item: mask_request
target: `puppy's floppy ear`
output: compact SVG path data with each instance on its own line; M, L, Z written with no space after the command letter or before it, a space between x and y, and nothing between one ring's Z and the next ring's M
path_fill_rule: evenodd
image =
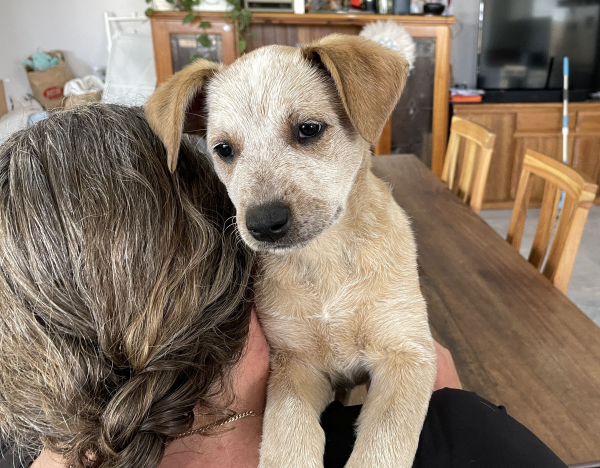
M372 144L376 144L387 121L401 94L407 79L409 64L400 53L358 36L333 34L302 48L303 55L311 62L324 68L332 77L346 111L353 125L364 139Z
M206 131L205 106L205 92L203 88L209 79L221 70L224 66L204 59L200 59L191 64L161 84L148 100L144 108L146 117L153 131L159 136L168 151L168 166L172 173L176 168L182 132L202 134Z

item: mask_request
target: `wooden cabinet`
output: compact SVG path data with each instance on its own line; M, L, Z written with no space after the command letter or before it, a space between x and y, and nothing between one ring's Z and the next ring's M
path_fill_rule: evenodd
M417 63L409 78L405 91L380 142L381 153L397 152L402 153L416 153L437 175L441 175L448 133L450 58L453 17L439 17L360 14L312 14L298 15L286 13L256 13L252 16L250 29L253 34L248 39L248 52L264 45L277 44L295 46L308 43L333 33L358 34L365 24L375 21L390 19L402 23L413 37L417 45ZM179 69L174 62L177 35L200 35L197 24L181 25L185 12L158 12L151 18L158 83L162 82ZM202 13L202 19L211 23L208 33L217 36L221 45L222 61L229 65L237 56L237 39L232 28L221 13ZM183 41L191 40L183 36Z
M484 126L497 135L484 200L484 208L512 207L516 192L525 151L529 148L557 159L562 159L562 103L538 103L536 104L463 104L454 106L454 114ZM569 107L569 125L568 154L569 162L592 178L596 183L600 183L600 103L586 102L582 103L571 103ZM539 182L533 187L532 203L540 204L543 184ZM600 195L595 202L600 203Z
M196 39L203 33L198 27L199 20L186 24L181 23L186 12L168 12L156 12L151 18L151 22L157 82L158 85L187 64L180 56L184 55L183 49L194 52L188 56L188 61L194 54L203 56L205 52L208 58L228 64L232 63L237 57L237 38L233 27L220 12L202 12L202 20L210 22L210 27L206 31L212 43L211 47L204 48L196 43Z

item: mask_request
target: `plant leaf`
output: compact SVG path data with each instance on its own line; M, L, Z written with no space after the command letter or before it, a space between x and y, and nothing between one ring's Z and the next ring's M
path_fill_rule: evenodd
M190 23L194 21L196 16L195 15L194 13L189 13L182 19L183 24L186 24Z
M156 12L151 8L149 8L145 10L145 15L149 17L150 17Z
M211 25L210 22L205 21L201 21L199 24L199 28L204 28L202 29L210 28Z
M242 39L240 39L238 44L240 53L243 53L245 50L247 46L247 44L246 40Z
M211 42L208 36L209 35L204 34L200 36L199 36L197 40L198 43L205 47L209 47L211 44Z

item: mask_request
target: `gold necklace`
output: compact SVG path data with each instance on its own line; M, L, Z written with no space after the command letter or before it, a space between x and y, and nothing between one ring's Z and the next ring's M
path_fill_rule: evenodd
M255 417L260 415L252 411L247 411L242 413L236 414L230 417L222 419L202 427L190 430L176 436L170 437L171 440L179 439L193 435L199 434L203 434L211 430L225 425L239 420L248 417Z
M258 416L262 414L262 412L257 414L253 411L247 411L242 413L236 414L230 417L219 420L205 426L187 431L183 433L176 436L169 437L168 440L170 441L198 434L203 434L211 430L225 425L239 420L248 417L254 417ZM71 464L69 464L69 468L76 468Z

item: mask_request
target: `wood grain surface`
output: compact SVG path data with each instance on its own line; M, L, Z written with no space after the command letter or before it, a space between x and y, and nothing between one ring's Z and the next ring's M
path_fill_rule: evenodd
M464 387L499 405L504 405L509 413L532 431L568 464L593 462L600 459L600 329L516 251L446 187L414 155L394 155L373 158L373 172L392 185L394 198L412 219L418 250L422 292L427 301L433 336L451 351Z

